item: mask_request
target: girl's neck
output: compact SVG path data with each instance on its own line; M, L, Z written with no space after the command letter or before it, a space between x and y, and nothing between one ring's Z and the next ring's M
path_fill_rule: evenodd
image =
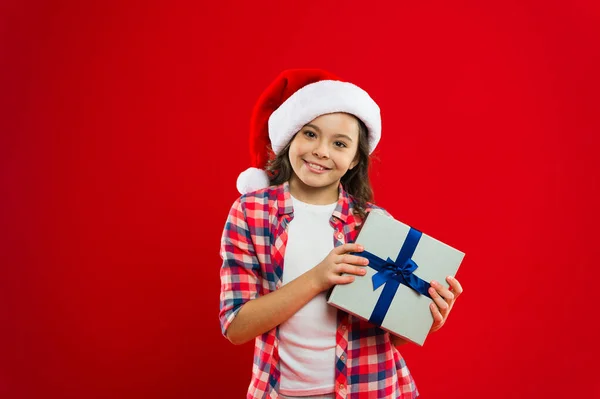
M292 196L302 202L315 205L328 205L337 202L339 197L339 181L337 185L332 185L324 187L312 187L307 185L297 178L292 177L289 181L289 188Z

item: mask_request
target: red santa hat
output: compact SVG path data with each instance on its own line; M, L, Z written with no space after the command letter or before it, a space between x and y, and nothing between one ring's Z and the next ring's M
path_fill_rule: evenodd
M304 125L321 115L338 112L344 112L354 115L366 125L368 132L369 154L376 148L381 136L381 120L379 107L366 91L351 83L343 81L329 72L318 69L294 69L284 71L274 80L260 96L252 112L250 131L250 141L251 167L240 174L237 180L237 189L242 194L268 187L270 183L265 168L269 160L274 154L278 154Z

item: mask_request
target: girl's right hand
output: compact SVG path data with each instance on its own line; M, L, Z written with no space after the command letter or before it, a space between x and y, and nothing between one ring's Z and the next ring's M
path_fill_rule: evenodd
M354 275L362 276L366 274L365 266L369 263L366 258L349 254L351 252L361 252L365 249L361 245L353 243L349 243L337 247L332 250L323 261L310 270L311 276L320 292L328 289L337 284L347 284L354 281ZM347 273L351 275L341 275Z

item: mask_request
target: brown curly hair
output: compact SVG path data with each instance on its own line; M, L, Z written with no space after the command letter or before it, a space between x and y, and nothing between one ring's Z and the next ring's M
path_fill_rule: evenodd
M359 161L356 167L347 171L345 175L341 178L342 185L353 200L355 212L363 219L366 215L365 211L367 202L372 202L373 194L369 178L369 167L370 163L368 139L368 130L364 122L352 115L358 121L359 129L359 135L357 155ZM287 181L291 178L293 171L288 155L290 146L294 136L282 150L273 158L268 163L266 167L271 185L278 185Z

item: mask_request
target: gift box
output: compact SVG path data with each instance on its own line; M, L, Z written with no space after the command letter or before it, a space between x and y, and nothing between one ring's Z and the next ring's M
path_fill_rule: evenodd
M378 211L369 212L355 242L364 246L365 251L355 254L369 259L369 264L366 268L367 273L363 276L356 276L351 284L337 285L332 289L327 303L370 322L394 334L418 344L423 345L434 321L429 306L433 300L428 296L429 282L435 280L449 289L446 277L455 275L465 254L460 251Z

